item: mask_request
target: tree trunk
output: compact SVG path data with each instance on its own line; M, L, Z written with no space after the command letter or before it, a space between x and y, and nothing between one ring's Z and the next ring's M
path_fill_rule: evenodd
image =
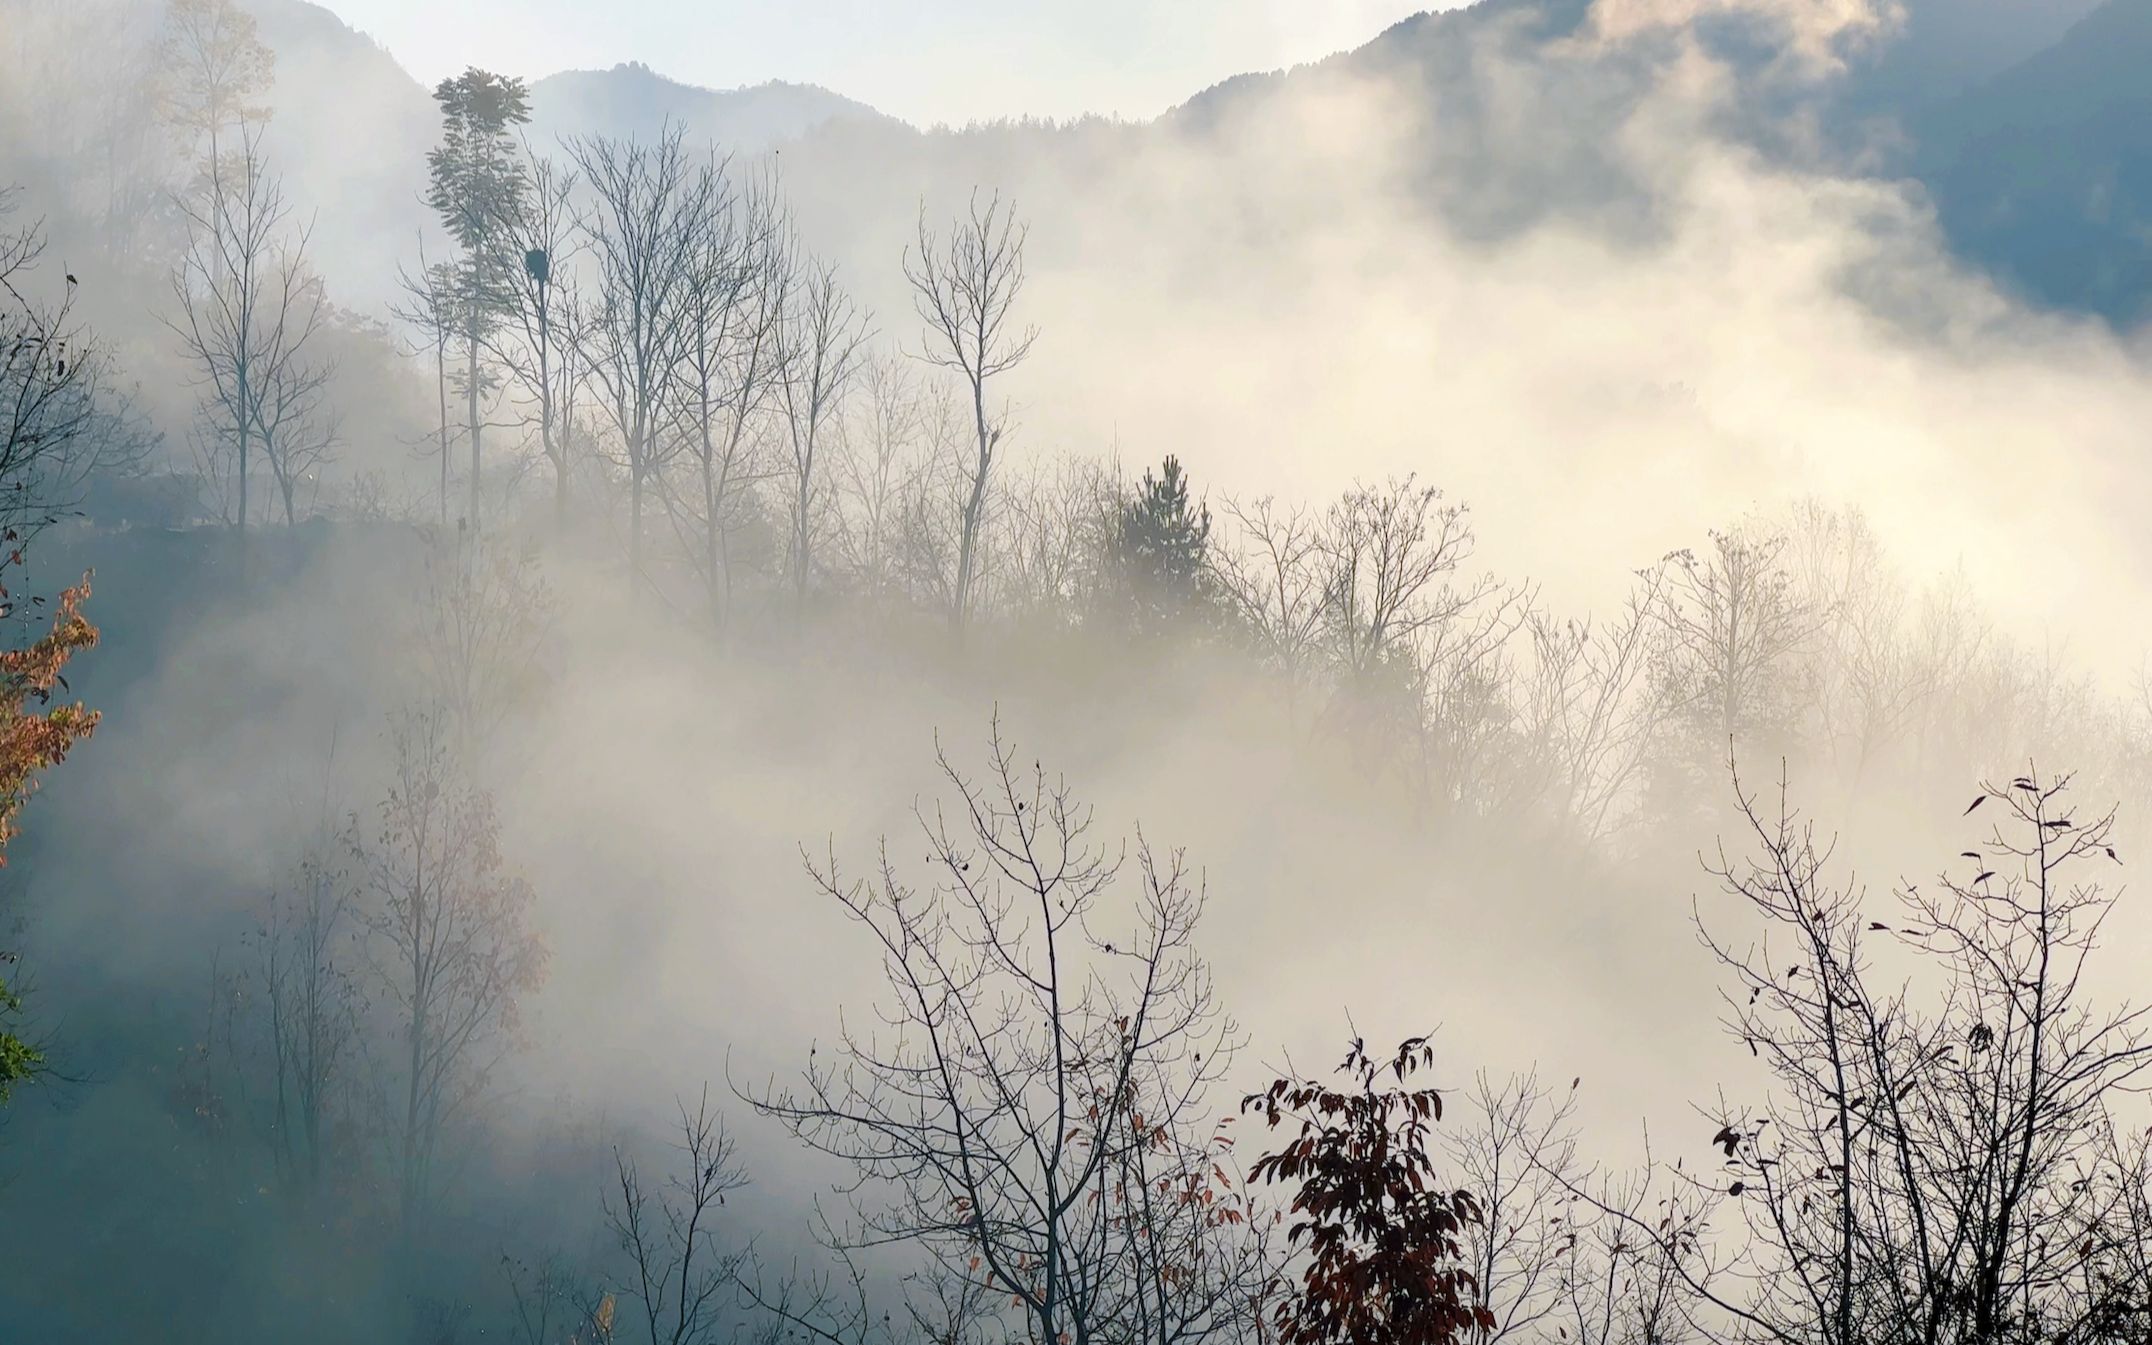
M962 519L957 580L952 616L952 625L960 641L968 619L975 573L978 535L992 447L983 409L983 380L973 379L977 460L975 475Z
M722 580L721 515L721 498L723 493L716 479L706 420L705 424L702 469L706 511L706 524L704 541L706 573L712 624L714 629L721 629L724 623L724 599L725 587Z
M447 519L447 500L449 481L448 406L446 388L445 357L445 337L436 344L437 390L439 406L438 436L440 471L439 500L439 522L444 531Z
M248 547L247 528L249 505L250 439L246 413L242 410L237 428L238 511L237 515L238 567L239 582L244 585L247 579L248 567ZM241 405L245 406L246 382L243 372L240 379Z
M630 575L629 582L631 596L639 593L642 580L642 568L641 553L644 473L640 466L631 468L631 510L629 544Z
M564 450L554 460L556 471L555 478L554 507L556 534L564 536L567 532L568 510L568 489L567 470Z
M566 535L568 505L567 446L559 440L556 428L556 417L549 382L543 381L540 401L542 446L548 459L555 468L554 514L556 535ZM542 380L549 377L541 363Z
M400 1204L400 1217L407 1240L416 1233L421 1199L420 1161L421 1097L421 1073L424 1061L424 1040L426 1029L425 1003L421 1000L415 1004L410 1031L406 1117L404 1126Z
M807 471L802 473L796 506L795 571L795 607L797 615L804 617L811 559L808 531L808 511L811 503L809 474L812 469L812 456L810 451Z
M470 482L469 527L474 538L478 535L480 516L480 470L481 430L479 404L479 342L474 318L468 337L467 354L467 419L470 447Z

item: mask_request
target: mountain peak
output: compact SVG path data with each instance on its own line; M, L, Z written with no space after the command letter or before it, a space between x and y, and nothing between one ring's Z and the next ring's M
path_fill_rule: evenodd
M815 85L776 80L729 89L714 89L673 78L640 61L629 61L604 70L565 70L537 80L530 86L535 133L647 137L669 121L683 125L690 136L753 152L798 138L834 121L860 121L893 124L895 120L867 105Z

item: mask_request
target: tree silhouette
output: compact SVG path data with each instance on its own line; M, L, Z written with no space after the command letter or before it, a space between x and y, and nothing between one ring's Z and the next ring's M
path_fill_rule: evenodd
M880 953L890 995L876 1010L891 1036L844 1025L833 1051L814 1053L797 1084L747 1099L806 1145L852 1165L857 1231L830 1238L838 1256L901 1242L918 1247L945 1302L976 1304L977 1326L1011 1338L1076 1345L1163 1345L1245 1337L1265 1273L1265 1248L1225 1170L1205 1096L1229 1064L1238 1036L1214 1005L1208 969L1191 942L1204 893L1180 856L1137 845L1133 874L1092 833L1091 811L1040 766L1022 767L996 727L983 784L941 762L951 797L946 808L916 809L931 877L907 883L886 843L877 872L862 882L841 879L832 862L814 869L816 886L867 932ZM936 1315L914 1290L907 1309Z
M1117 505L1106 545L1106 565L1110 583L1109 596L1117 615L1133 634L1148 636L1206 618L1213 605L1214 592L1209 565L1209 545L1212 522L1208 506L1191 500L1188 479L1177 458L1169 453L1158 472L1147 469L1137 489Z
M952 628L961 637L975 599L993 467L1007 426L1005 414L990 414L987 398L988 383L1023 363L1037 337L1036 328L1015 326L1015 306L1024 284L1027 229L996 193L983 199L975 192L966 211L944 238L932 233L921 210L916 248L906 252L903 268L925 331L919 358L957 374L969 396L975 459L966 472L950 615Z
M1464 1260L1463 1232L1482 1217L1479 1203L1469 1192L1437 1190L1429 1141L1443 1108L1439 1090L1405 1086L1411 1074L1432 1064L1432 1049L1425 1036L1406 1039L1387 1063L1370 1056L1356 1037L1338 1070L1351 1082L1345 1087L1282 1078L1244 1101L1243 1111L1261 1115L1271 1127L1297 1119L1300 1133L1282 1148L1258 1159L1250 1171L1251 1182L1296 1183L1287 1240L1308 1255L1299 1286L1282 1285L1270 1317L1285 1345L1438 1345L1490 1330L1495 1323Z
M92 734L99 716L78 703L61 705L40 713L28 707L49 702L54 686L65 686L62 670L75 651L96 645L98 632L81 614L80 605L90 592L87 576L82 584L61 594L59 610L50 632L27 648L0 653L0 867L6 863L6 845L18 832L16 817L37 785L38 775L63 761L71 748ZM0 1104L6 1101L13 1084L35 1076L45 1065L43 1053L4 1024L21 1010L21 999L4 974L0 976ZM15 962L15 954L0 949L0 970Z
M512 129L529 121L527 93L521 81L473 68L436 86L434 97L443 114L443 139L428 155L430 183L427 201L464 254L456 295L466 352L465 392L471 466L469 520L475 530L479 521L481 350L495 323L516 304L515 277L524 260L512 245L529 186Z

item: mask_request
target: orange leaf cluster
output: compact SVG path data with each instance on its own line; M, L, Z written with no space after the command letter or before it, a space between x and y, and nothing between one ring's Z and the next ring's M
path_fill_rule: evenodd
M0 867L6 863L5 846L18 832L16 817L37 786L36 775L65 759L70 749L93 733L101 716L78 702L35 710L50 704L54 687L64 687L63 670L76 651L95 646L99 637L96 628L82 615L81 606L91 593L88 574L82 583L63 592L50 633L24 649L0 651Z

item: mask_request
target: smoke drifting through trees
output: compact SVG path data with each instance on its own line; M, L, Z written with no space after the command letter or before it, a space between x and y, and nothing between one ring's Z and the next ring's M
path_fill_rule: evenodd
M1138 463L1049 448L1085 438L1039 389L1087 383L1101 348L1144 349L1138 323L1061 326L1071 277L1033 250L1063 200L1017 183L905 193L909 240L862 259L813 208L816 168L701 143L686 128L522 142L522 85L478 69L443 84L427 199L454 250L408 249L404 335L434 376L397 366L361 427L341 418L387 341L339 318L264 147L266 52L236 9L202 0L171 13L185 94L159 124L203 171L166 189L175 306L149 369L196 368L213 512L244 534L250 477L265 463L283 506L244 587L202 570L158 633L115 765L75 796L51 852L130 879L93 909L112 929L62 936L79 985L131 938L154 946L156 970L111 978L83 1118L36 1116L29 1207L136 1210L128 1236L165 1251L191 1234L230 1270L145 1253L143 1276L88 1294L78 1227L26 1218L9 1246L39 1323L94 1332L172 1312L221 1338L275 1338L282 1304L334 1305L354 1337L562 1340L1127 1341L1549 1339L2126 1340L2142 1334L2147 1162L2121 1090L2138 1078L2136 1017L2078 974L2109 901L2050 873L2105 859L2152 781L2152 709L2074 672L1917 553L1890 553L1860 513L1819 502L1685 520L1679 534L1602 563L1623 599L1587 619L1493 560L1518 543L1449 480L1504 447L1429 454L1428 475L1336 472L1305 501L1239 493L1164 418L1131 428ZM1798 826L1755 826L1760 868L1725 862L1736 897L1796 948L1717 941L1739 1032L1709 1124L1665 1132L1660 1107L1710 1092L1700 1078L1647 1103L1663 1162L1609 1166L1587 1088L1452 1067L1674 1037L1690 986L1664 947L1611 1011L1579 988L1689 876L1682 855L1757 821L1725 770L1772 761L1888 864L1922 854L1935 801L1990 773L2021 831L1899 915L1840 892ZM1348 996L1517 1037L1372 1060L1342 1089L1288 1083L1273 1099L1310 1116L1302 1147L1233 1159L1258 1131L1219 1123L1252 1074L1198 941L1230 951L1267 1051ZM140 439L110 388L48 397L24 518L46 519ZM993 739L982 772L953 764L918 815L924 862L889 825L933 724L966 742L1004 694L1053 754ZM341 432L380 433L437 481L435 501L313 486ZM1605 939L1493 950L1500 921L1603 920ZM1160 837L1198 827L1238 881L1221 885L1123 820L1137 803ZM2118 820L2071 818L2032 758L2080 764L2079 796L2124 801ZM177 876L128 873L106 838L131 817ZM322 787L360 805L326 828L267 815ZM7 376L33 392L83 374L45 342ZM775 875L761 857L841 828L807 876ZM814 942L786 923L813 896L852 923ZM837 1162L846 1200L813 1205L805 1151ZM877 832L892 837L854 883L835 863ZM1399 1166L1329 1162L1379 1132ZM730 1127L702 1080L729 1071L743 1097ZM68 328L21 288L24 333ZM845 959L877 958L883 1017ZM111 231L158 232L113 192ZM82 545L187 545L109 529ZM1221 271L1253 256L1214 232ZM1289 311L1295 285L1245 286Z
M465 351L464 387L470 467L469 528L480 527L482 422L480 409L486 381L479 363L504 312L515 303L513 278L519 262L512 249L517 223L528 214L530 187L511 131L528 120L527 99L521 82L474 69L434 90L445 123L442 141L427 157L431 183L427 200L463 256L453 271L452 301Z
M1261 1247L1245 1218L1224 1218L1239 1197L1220 1171L1211 1095L1239 1042L1213 1002L1208 972L1192 946L1203 893L1178 856L1138 848L1132 872L1093 830L1089 808L1039 766L1023 767L997 733L976 783L943 758L950 797L917 819L934 874L916 884L899 877L885 850L878 875L847 883L833 859L815 870L815 884L866 929L883 960L891 1001L876 1015L895 1032L891 1044L846 1030L833 1045L834 1063L810 1060L801 1083L754 1099L806 1144L855 1165L862 1180L856 1230L835 1244L848 1253L894 1244L919 1247L936 1282L958 1284L978 1321L946 1324L969 1335L991 1322L1032 1339L1172 1341L1238 1329L1258 1288L1249 1269Z
M172 283L174 314L165 318L182 345L198 388L205 479L244 544L250 511L249 488L257 448L281 495L287 526L297 522L297 491L329 457L338 432L321 404L334 368L313 358L325 311L321 283L307 267L307 230L293 223L280 181L264 161L258 132L242 122L238 148L225 150L213 134L198 193L182 199L180 209L187 223L187 243Z

